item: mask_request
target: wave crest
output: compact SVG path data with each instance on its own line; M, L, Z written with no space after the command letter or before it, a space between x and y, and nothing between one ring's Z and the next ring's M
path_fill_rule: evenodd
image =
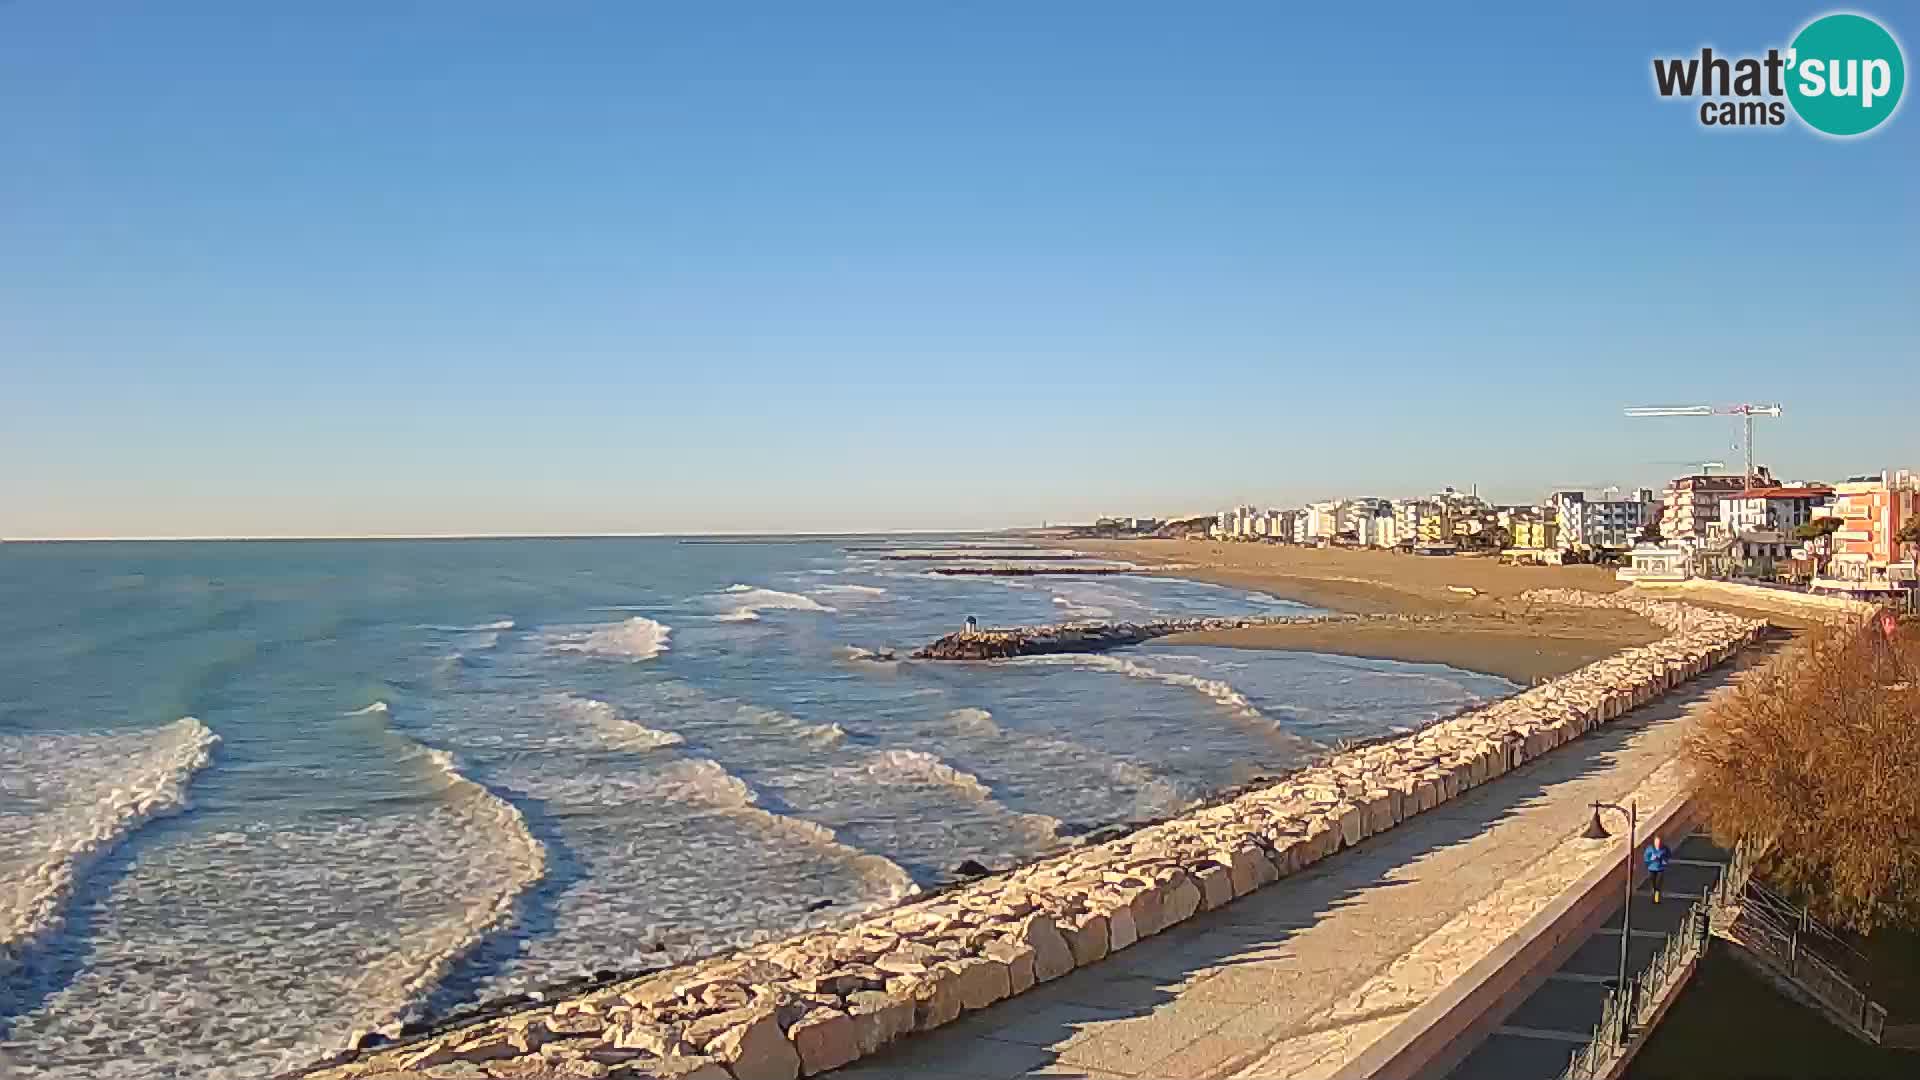
M621 749L646 751L685 744L686 739L678 733L655 729L627 717L610 703L593 698L563 693L559 699L561 707L570 715L592 729L610 746Z
M0 975L12 970L25 950L57 932L64 922L64 911L89 867L147 822L186 809L191 779L209 764L220 737L190 715L144 735L24 737L17 748L0 741L0 760L19 755L21 768L0 770L0 794L32 806L36 803L57 802L44 816L29 817L24 839L29 846L25 861L0 869ZM54 798L38 797L29 765L72 755L78 746L100 751L110 766L98 772L105 791L54 792ZM152 740L129 755L124 744L130 737Z
M727 588L725 594L731 605L728 610L716 616L719 621L745 622L759 620L761 612L768 610L786 610L819 613L834 613L838 610L804 595L738 584Z
M889 903L921 891L907 870L883 856L863 851L844 843L832 829L806 818L773 812L760 806L760 793L712 759L690 759L674 763L669 772L662 775L669 793L678 800L705 802L734 813L750 815L772 831L787 834L849 858L861 875L884 886Z
M636 661L654 658L670 648L671 627L643 616L634 617L593 630L580 637L554 645L557 650Z
M877 752L870 758L866 766L869 773L882 778L911 780L947 786L962 792L975 801L985 802L993 800L991 790L973 774L955 768L935 755L919 750L892 749Z
M465 956L513 919L519 898L547 875L547 853L518 808L485 785L466 776L450 751L414 743L421 755L446 783L443 793L490 842L489 853L510 871L503 886L492 895L474 898L459 921L439 928L428 941L407 949L364 973L354 991L362 1006L362 1028L397 1037L401 1025L420 1016L430 994Z
M1242 693L1225 681L1178 672L1159 670L1129 659L1103 654L1055 654L1018 658L1005 663L1041 666L1070 666L1107 671L1194 690L1214 700L1237 718L1275 739L1297 747L1317 746L1313 740L1286 730L1270 718Z
M988 735L999 735L1002 730L988 710L977 708L961 708L947 714L947 719L952 726L961 731L973 734Z
M757 725L799 741L818 746L836 746L842 744L848 736L848 732L837 723L809 724L780 711L754 706L740 706L739 715Z

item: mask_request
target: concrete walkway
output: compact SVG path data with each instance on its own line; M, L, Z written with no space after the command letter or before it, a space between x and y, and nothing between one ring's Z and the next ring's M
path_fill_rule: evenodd
M1505 1022L1450 1074L1449 1080L1556 1080L1566 1069L1570 1054L1590 1041L1608 991L1618 982L1622 909L1617 905L1604 924L1506 1018ZM1666 837L1676 856L1664 879L1663 902L1656 905L1645 882L1635 892L1628 964L1630 975L1643 972L1668 936L1680 929L1695 901L1719 879L1732 855L1702 835L1684 837Z
M1638 799L1644 811L1680 793L1683 776L1676 757L1691 711L1729 677L1722 671L1302 873L1188 922L1103 961L833 1073L835 1080L921 1077L1008 1080L1018 1076L1147 1077L1326 1077L1467 969L1623 843L1579 840L1593 801Z

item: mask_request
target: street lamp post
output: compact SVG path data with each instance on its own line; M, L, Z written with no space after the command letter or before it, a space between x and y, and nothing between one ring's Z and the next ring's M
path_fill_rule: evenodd
M1633 860L1637 847L1637 800L1623 807L1617 804L1597 801L1593 804L1593 818L1583 835L1586 839L1608 839L1610 835L1601 820L1601 810L1609 809L1622 813L1629 821L1629 840L1625 868L1626 886L1617 987L1621 996L1621 1017L1618 1035L1619 1044L1625 1046L1628 1040L1632 1007L1632 991L1628 979L1629 951L1631 936L1631 901L1633 893L1634 866Z

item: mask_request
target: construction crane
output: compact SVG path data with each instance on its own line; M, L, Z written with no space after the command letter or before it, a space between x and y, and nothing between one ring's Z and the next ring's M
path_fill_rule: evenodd
M1664 466L1681 466L1698 471L1702 474L1710 475L1716 470L1723 470L1726 466L1724 462L1718 461L1676 460L1660 460L1651 462L1649 464Z
M1717 407L1707 405L1634 407L1625 409L1625 415L1629 417L1703 416L1726 415L1738 416L1743 420L1745 461L1744 490L1751 491L1755 474L1753 446L1753 417L1758 416L1779 417L1783 410L1779 404L1737 404Z

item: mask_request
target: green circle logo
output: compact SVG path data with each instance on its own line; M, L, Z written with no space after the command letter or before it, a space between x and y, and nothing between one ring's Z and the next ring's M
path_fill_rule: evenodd
M1797 115L1812 128L1832 136L1855 136L1870 131L1890 117L1898 105L1904 86L1904 63L1901 49L1891 34L1874 20L1853 13L1829 14L1809 23L1794 39L1789 52L1788 97Z

